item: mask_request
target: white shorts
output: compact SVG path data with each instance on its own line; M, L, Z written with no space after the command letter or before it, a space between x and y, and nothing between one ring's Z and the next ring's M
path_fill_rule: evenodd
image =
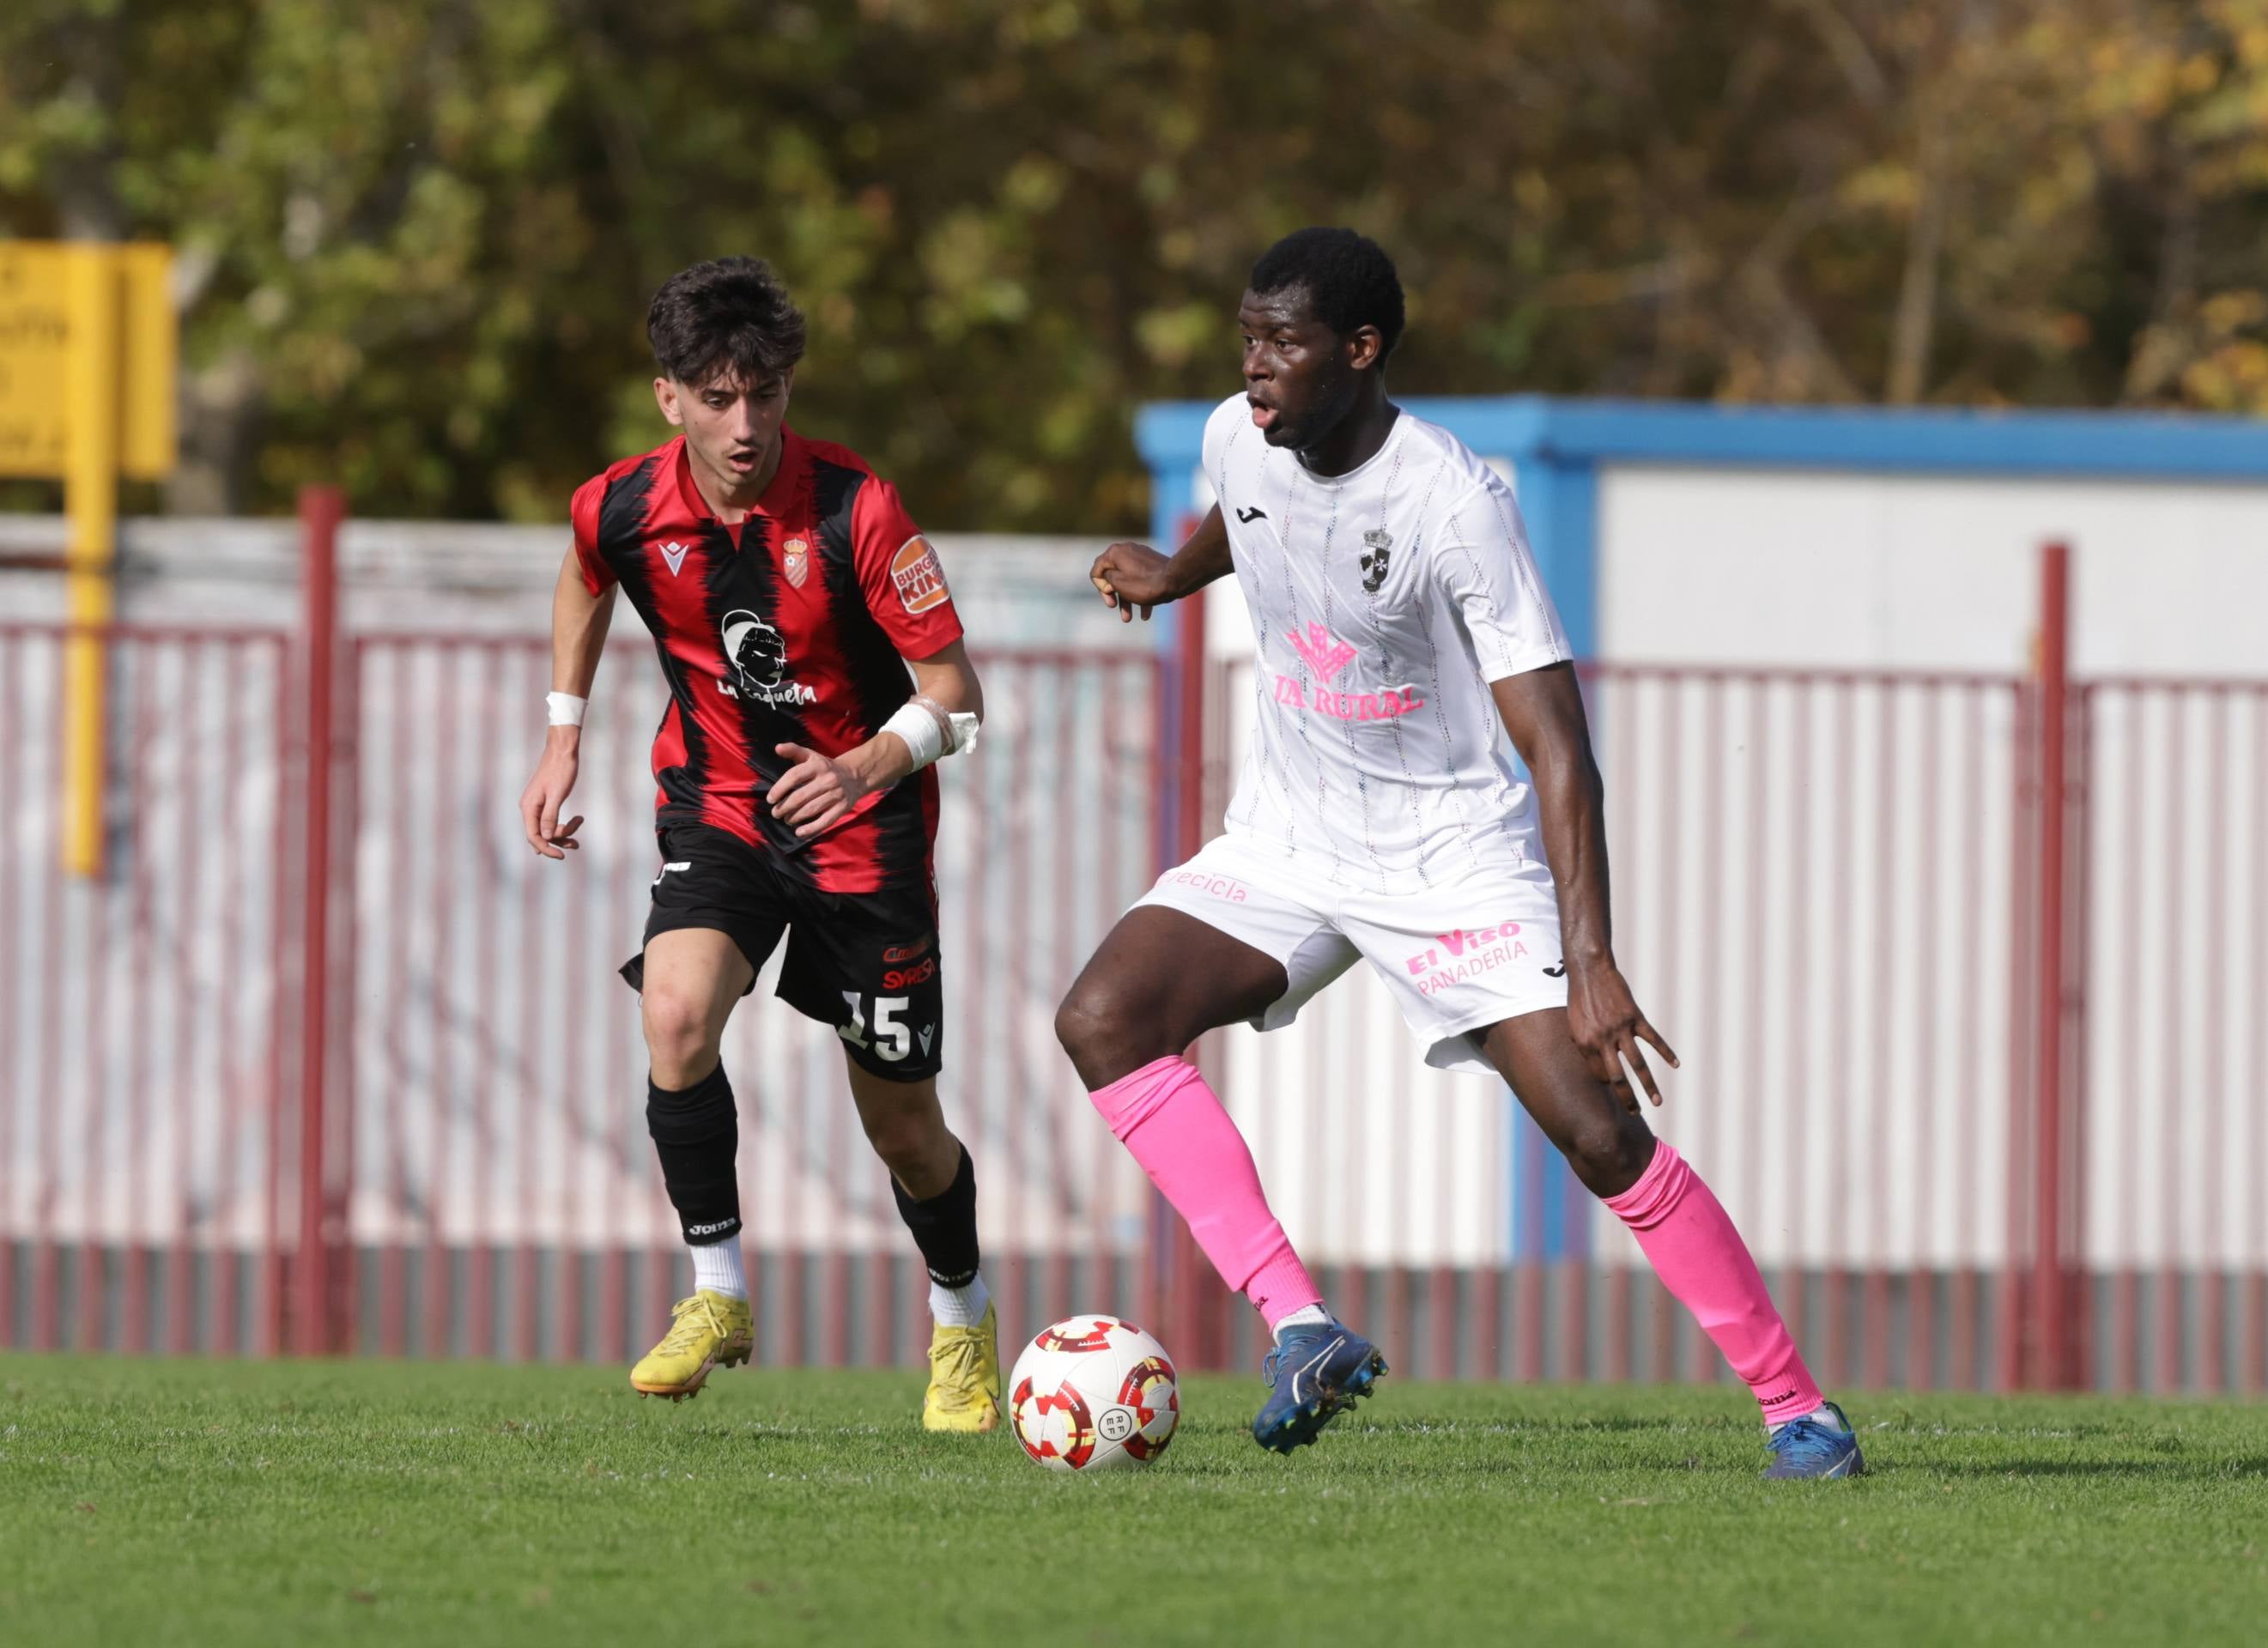
M1513 855L1441 887L1384 893L1350 892L1329 887L1282 855L1236 836L1222 835L1207 843L1193 859L1165 873L1138 904L1176 909L1269 955L1285 966L1290 988L1252 1024L1262 1032L1290 1025L1307 1001L1362 957L1384 982L1434 1069L1494 1074L1469 1033L1526 1013L1566 1005L1566 993L1555 888L1545 864Z

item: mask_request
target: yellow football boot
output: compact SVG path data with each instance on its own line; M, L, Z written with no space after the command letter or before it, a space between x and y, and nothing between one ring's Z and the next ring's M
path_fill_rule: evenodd
M674 1402L697 1394L711 1370L720 1363L727 1367L747 1364L753 1351L753 1320L749 1302L704 1289L673 1306L673 1326L659 1344L633 1367L630 1380L641 1395L666 1396Z
M996 1309L990 1304L979 1325L972 1328L936 1325L929 1354L931 1374L922 1414L924 1429L933 1431L982 1433L993 1431L1001 1424L1001 1372L998 1351Z

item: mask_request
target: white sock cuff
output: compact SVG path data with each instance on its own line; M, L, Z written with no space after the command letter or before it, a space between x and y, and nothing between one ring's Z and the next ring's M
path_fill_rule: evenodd
M991 1298L981 1274L962 1288L948 1288L932 1281L928 1299L932 1318L939 1325L971 1328L980 1325Z
M691 1247L695 1291L711 1291L733 1299L745 1300L748 1296L739 1242L735 1239L719 1242Z
M1274 1336L1279 1340L1286 1329L1302 1327L1329 1325L1336 1320L1322 1304L1315 1303L1290 1312L1274 1325Z

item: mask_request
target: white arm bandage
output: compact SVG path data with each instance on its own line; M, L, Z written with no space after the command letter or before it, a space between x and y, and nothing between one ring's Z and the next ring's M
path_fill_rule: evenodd
M905 703L885 724L881 730L896 734L906 745L912 757L912 771L917 771L941 759L972 749L977 741L978 717L968 712L948 712L928 697L917 695Z
M550 692L547 696L549 725L581 726L583 723L587 702L585 697L561 692Z

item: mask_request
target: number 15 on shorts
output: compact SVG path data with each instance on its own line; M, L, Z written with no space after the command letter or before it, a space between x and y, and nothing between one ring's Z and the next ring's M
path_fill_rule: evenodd
M851 1012L849 1022L836 1026L838 1036L855 1046L870 1049L881 1058L894 1063L907 1058L912 1051L913 1030L899 1018L910 1004L910 997L902 996L864 997L855 991L841 991Z

